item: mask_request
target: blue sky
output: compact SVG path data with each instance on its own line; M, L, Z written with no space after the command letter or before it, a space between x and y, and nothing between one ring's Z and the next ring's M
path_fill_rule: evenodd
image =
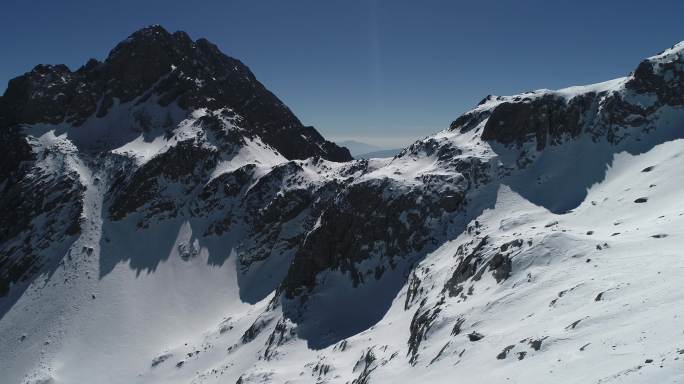
M352 138L387 146L398 146L447 127L449 123L488 94L510 94L538 88L555 88L607 80L627 74L643 59L684 39L681 17L684 12L683 1L617 1L549 0L487 1L323 0L175 1L140 0L136 1L3 0L0 6L0 82L4 91L7 81L41 63L63 63L75 70L91 56L102 60L116 43L144 25L160 24L171 31L185 30L194 38L205 37L218 45L224 52L245 62L262 82L291 107L304 123L315 125L327 138L340 139Z

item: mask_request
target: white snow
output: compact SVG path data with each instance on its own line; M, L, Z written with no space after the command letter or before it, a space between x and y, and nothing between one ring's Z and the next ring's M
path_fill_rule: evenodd
M622 77L604 82L581 86L574 86L561 89L555 91L547 90L540 90L536 92L550 92L563 97L568 100L580 94L584 94L592 92L599 93L609 91L616 91L620 90L629 77Z
M503 184L495 205L477 218L482 227L479 235L462 234L427 256L414 270L428 289L405 311L406 287L401 291L379 323L345 341L344 351L339 343L321 350L308 349L305 339L292 338L277 348L277 355L268 361L261 358L268 338L281 315L278 309L264 312L271 296L252 306L240 301L232 256L220 267L207 262L211 252L230 252L230 247L195 236L190 222L169 222L156 229L132 231L130 223L106 224L104 244L99 237L101 222L97 188L86 171L82 175L88 190L86 216L94 221L70 251L75 256L51 276L35 282L0 322L2 345L0 368L8 382L36 382L47 378L57 383L87 382L99 377L98 382L224 383L238 380L302 383L314 382L345 383L360 375L364 363L357 362L370 349L374 355L372 383L451 382L455 374L465 382L621 382L677 382L683 378L681 351L684 339L680 325L682 292L676 287L684 278L684 260L679 255L684 234L684 202L675 192L684 181L684 139L667 142L639 155L617 153L603 180L591 186L584 201L570 213L559 216L531 203ZM492 250L516 238L525 241L522 251L513 257L513 275L500 285L486 272L466 301L450 297L422 343L415 367L408 364L407 345L410 322L421 298L426 298L425 309L435 304L457 261L453 256L459 245L488 235ZM126 255L131 264L119 260L110 273L98 280L102 260L77 253L85 245L95 246L95 255ZM243 345L240 337L263 311L266 327L252 342ZM145 265L145 254L168 254L156 265ZM423 159L421 165L403 171L408 176L433 164ZM450 335L458 317L464 318L461 335ZM316 363L328 365L329 373L318 377ZM466 335L475 330L485 337L472 343ZM495 357L512 344L505 360ZM528 342L542 339L537 351ZM634 203L640 197L649 198L645 204ZM41 140L56 140L44 135Z
M257 170L254 177L258 178L269 172L274 167L285 162L289 161L273 148L265 144L258 138L253 139L247 139L247 143L238 149L237 153L229 159L221 161L211 173L210 180L214 179L222 174L232 172L245 165L250 164L256 164Z
M242 299L235 249L244 240L234 232L220 237L203 237L204 219L179 216L139 229L130 217L116 223L107 219L105 193L112 182L109 166L95 167L87 152L102 149L131 158L139 166L184 140L196 139L211 147L196 123L208 110L187 113L171 107L172 127L165 127L166 109L155 110L154 102L122 105L117 102L106 119L93 118L74 130L62 124L26 127L32 147L42 157L37 166L55 173L75 172L84 188L83 231L69 248L47 250L65 256L57 269L34 280L11 307L0 297L0 346L0 383L234 383L241 377L243 383L350 383L370 371L370 383L684 383L684 292L681 288L684 277L684 200L679 192L684 184L684 143L681 132L682 110L664 108L656 113L657 131L636 134L618 146L584 137L533 155L533 163L521 173L501 177L489 188L469 197L470 230L448 238L411 269L421 288L412 298L401 271L388 271L382 279L354 288L346 275L334 270L320 275L315 300L325 301L319 312L307 313L309 330L284 318L274 291L252 305ZM370 159L367 171L353 173L353 183L389 179L401 186L421 188L423 176L440 175L459 180L459 173L433 153L417 149L392 159ZM461 150L451 161L475 159L504 168L515 162L518 152L480 141L477 128L465 133L445 130L415 144L416 149L432 141ZM256 180L288 162L283 156L256 138L226 154L210 174L210 180L248 164L256 164ZM460 247L468 252L485 238L481 280L466 279L461 296L448 297L445 287L461 259L456 256ZM314 187L338 178L353 165L310 159L291 162L303 169L303 186ZM412 361L408 345L415 313L439 308ZM512 275L498 283L485 263L517 239L521 244L511 251ZM529 98L551 92L567 99L584 92L622 91L625 77L604 83L522 95ZM353 336L316 350L305 336L317 333L332 338L331 328L349 330ZM377 313L380 320L357 331L358 324L336 324L340 313L366 319L369 312ZM150 117L150 127L142 132L130 116L141 110ZM262 326L250 341L242 339L253 323ZM398 294L387 297L386 284L403 284ZM248 283L257 285L269 279L264 269ZM510 96L478 106L484 109L514 97ZM641 105L653 105L650 95L639 95ZM679 54L680 45L656 57ZM485 336L476 342L468 338L473 331ZM351 301L324 300L331 297L353 297ZM367 268L381 261L373 259L364 262ZM297 233L285 225L283 234ZM344 290L358 295L335 295ZM226 119L226 129L236 128Z

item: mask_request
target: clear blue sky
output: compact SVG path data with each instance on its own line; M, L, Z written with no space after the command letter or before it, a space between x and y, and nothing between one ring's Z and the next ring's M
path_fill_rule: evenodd
M488 94L510 94L532 89L553 88L601 81L623 76L636 67L639 61L684 39L684 1L533 0L499 1L312 0L178 1L139 0L135 1L3 0L0 4L0 78L3 93L8 80L41 63L64 63L74 70L91 57L103 59L115 44L143 25L160 24L171 31L185 30L194 38L207 37L226 53L241 60L307 124L315 125L325 136L335 139L354 138L378 144L399 145L442 129Z

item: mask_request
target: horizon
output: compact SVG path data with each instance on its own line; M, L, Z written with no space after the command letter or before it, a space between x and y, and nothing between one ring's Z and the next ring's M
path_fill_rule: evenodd
M638 2L609 1L598 4L583 1L548 4L538 0L492 6L467 2L449 3L431 0L429 8L404 1L362 1L320 4L309 0L287 5L272 1L255 4L246 1L210 2L190 13L185 3L151 1L137 7L129 0L105 6L76 1L61 5L41 0L31 3L12 1L0 18L6 31L0 41L14 59L0 62L0 80L3 94L9 80L40 64L65 64L73 71L92 57L102 61L114 46L136 30L156 23L170 31L185 30L194 40L204 37L217 45L226 54L242 61L253 71L257 79L285 103L305 125L312 125L327 139L334 141L354 140L385 148L400 147L443 129L487 95L509 95L537 89L553 89L600 82L628 75L643 60L683 40L676 19L684 4L668 0L659 4L668 6L642 8ZM619 19L612 14L616 7L621 10ZM31 12L39 5L42 13Z

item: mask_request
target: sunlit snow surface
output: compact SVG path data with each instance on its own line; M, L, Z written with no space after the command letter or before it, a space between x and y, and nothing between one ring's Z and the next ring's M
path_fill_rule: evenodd
M296 324L282 318L281 308L271 302L275 293L252 305L241 300L234 250L242 238L206 237L196 232L197 219L170 219L146 229L137 229L130 219L110 223L103 211L103 194L109 180L106 169L93 170L78 151L103 145L60 127L32 126L34 150L65 153L61 164L46 156L39 166L64 167L77 172L84 187L83 232L70 248L49 251L69 254L52 274L40 275L8 309L8 298L0 302L4 315L0 320L0 383L234 383L240 379L242 383L345 383L370 377L370 383L675 383L684 382L684 255L684 200L680 191L684 181L684 142L679 124L681 111L661 111L658 130L625 143L614 152L610 144L582 139L545 150L525 172L502 178L471 200L472 211L484 207L465 231L422 258L408 279L419 279L422 290L408 299L408 284L399 292L378 324L324 349L313 350L297 334ZM498 284L489 272L477 281L466 281L467 295L443 299L443 288L456 269L458 247L486 239L486 254L493 255L506 243L521 240L520 251L513 254L511 276ZM128 132L107 142L110 150L142 164L186 138L196 137L199 129L191 123L205 112L197 111L187 117L173 111L174 134L166 137L160 132ZM408 152L393 159L370 159L368 171L353 182L386 178L416 186L424 174L454 173L429 154ZM212 179L247 164L256 164L255 179L287 161L257 138L224 157L211 174ZM430 138L460 148L463 159L474 157L503 166L510 162L508 150L482 142L475 131L464 133L443 131ZM412 360L408 347L411 323L416 312L440 308ZM335 179L346 165L302 159L297 161L312 184ZM373 302L360 297L356 303L329 303L326 319L343 312L369 310ZM551 91L569 98L576 93L623 87L624 78L598 85ZM346 276L331 271L322 293L354 289ZM82 128L100 129L103 135L113 135L122 121L88 121ZM253 324L262 325L251 341L243 337ZM372 291L376 282L370 280L365 288ZM473 332L483 337L471 342ZM249 284L259 284L258 275Z
M684 266L681 249L684 239L684 200L674 191L684 183L684 140L676 140L638 156L619 154L602 182L591 187L586 200L570 214L556 215L523 199L505 185L499 189L495 208L485 211L477 220L483 225L479 234L461 235L426 257L415 269L428 293L424 295L428 309L439 300L440 290L453 271L457 246L475 238L489 237L494 248L517 238L525 242L522 252L513 259L513 275L500 285L489 275L474 284L474 292L464 302L451 298L421 345L419 361L412 367L406 357L410 323L417 304L405 311L406 289L402 290L383 320L368 330L323 350L309 350L305 341L294 339L279 348L277 357L267 361L255 357L263 352L271 332L264 332L253 342L228 351L239 339L250 315L231 319L235 331L220 333L218 324L195 337L187 346L181 343L160 353L173 353L170 362L145 371L142 382L234 382L247 366L243 381L347 383L361 375L369 349L374 357L372 383L423 382L450 383L454 382L573 383L610 383L681 382L684 378L684 323L682 310ZM458 317L465 319L460 335L450 335ZM466 335L476 330L485 337L473 343ZM319 376L315 367L328 365L328 374ZM363 298L359 298L358 306L344 310L363 311ZM505 359L496 358L507 346L511 346ZM633 203L639 197L648 197L648 204ZM529 344L534 340L542 340L538 351ZM197 356L185 357L194 350L204 351ZM179 360L185 361L181 370L174 366ZM227 309L227 317L237 310ZM655 167L649 172L641 172L648 167Z

